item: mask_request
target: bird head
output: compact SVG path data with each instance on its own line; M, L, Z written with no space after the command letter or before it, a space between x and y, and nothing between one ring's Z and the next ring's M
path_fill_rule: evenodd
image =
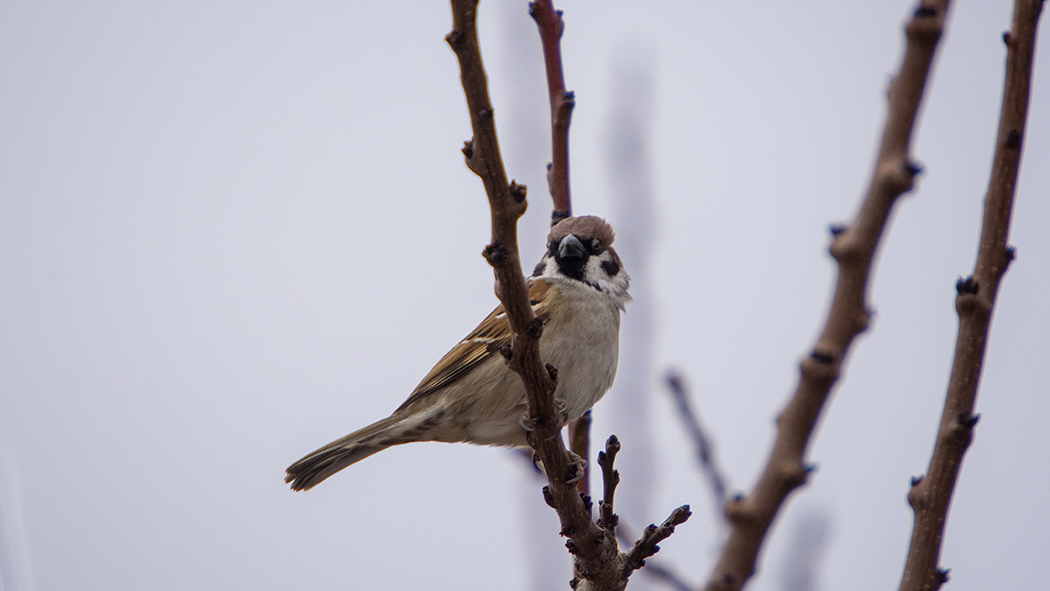
M630 298L627 294L629 278L618 255L612 246L615 236L613 229L605 220L595 216L579 216L565 219L553 227L548 236L546 253L534 271L533 277L541 277L551 283L564 285L578 282L604 293L610 294L625 302Z

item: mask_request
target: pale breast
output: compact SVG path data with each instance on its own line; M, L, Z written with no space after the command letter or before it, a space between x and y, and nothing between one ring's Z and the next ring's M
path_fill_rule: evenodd
M619 310L608 296L586 285L552 286L553 295L561 300L563 305L551 307L559 312L552 315L545 326L540 344L542 358L559 370L556 397L565 401L569 420L575 420L598 401L612 385L615 375L618 357Z
M589 286L576 284L567 286L552 286L546 296L552 312L548 315L540 341L541 359L558 369L558 384L555 397L565 401L569 421L576 420L599 400L612 385L616 370L618 354L619 309L609 297ZM527 445L520 421L527 409L524 388L519 377L507 369L504 360L497 356L487 361L463 381L467 391L478 391L478 395L462 401L472 407L470 424L461 426L467 432L459 437L469 442L488 445Z

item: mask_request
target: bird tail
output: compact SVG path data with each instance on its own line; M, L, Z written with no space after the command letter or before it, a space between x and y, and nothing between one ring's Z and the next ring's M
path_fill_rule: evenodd
M406 439L402 423L406 417L390 416L324 446L305 456L290 466L286 471L285 482L290 483L293 490L308 490L344 468L391 446L415 440Z

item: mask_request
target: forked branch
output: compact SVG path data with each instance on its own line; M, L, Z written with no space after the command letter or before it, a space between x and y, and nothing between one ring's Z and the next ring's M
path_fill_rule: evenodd
M1015 253L1008 243L1010 220L1022 152L1030 93L1031 73L1042 0L1015 0L1012 28L1004 36L1007 52L1004 92L991 175L985 200L983 223L974 274L957 282L956 308L959 318L954 360L933 454L925 477L913 479L908 499L914 511L914 526L900 591L930 591L938 589L947 579L948 572L938 565L948 509L964 456L969 446L978 417L974 410L992 315L999 285Z
M680 508L659 528L643 537L641 548L630 555L620 552L615 537L592 521L589 497L578 493L573 483L575 468L561 438L561 425L555 405L556 369L541 362L538 343L544 327L529 305L526 282L521 267L517 244L516 223L526 208L524 187L508 181L500 154L492 108L476 28L477 0L451 0L454 29L445 37L457 56L471 120L473 138L464 145L467 166L483 180L491 210L492 239L483 254L495 271L497 294L506 312L512 336L510 350L507 354L509 365L522 379L526 390L530 427L526 437L543 464L549 483L543 490L546 502L556 510L562 525L561 533L570 538L566 545L575 557L576 571L582 579L573 579L573 587L582 590L618 591L624 588L632 571L640 566L643 560L657 550L656 542L670 534L675 526L689 517L688 507Z
M751 494L731 500L725 510L731 523L730 535L706 586L707 591L737 591L754 573L757 556L771 523L791 491L803 484L812 468L804 463L805 453L816 422L832 387L840 374L850 345L855 337L867 327L870 314L865 300L870 271L876 250L891 211L899 196L912 188L914 178L920 170L909 158L909 148L914 124L936 47L944 27L948 0L924 0L906 26L907 45L900 71L892 83L889 93L889 109L872 180L853 223L832 228L833 238L830 250L838 265L838 279L826 323L812 351L801 363L801 376L796 391L778 418L776 440L768 461Z

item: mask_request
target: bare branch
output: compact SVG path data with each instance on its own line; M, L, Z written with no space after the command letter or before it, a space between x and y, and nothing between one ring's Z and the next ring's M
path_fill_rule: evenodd
M675 510L660 527L653 525L648 526L641 537L628 552L617 554L617 566L620 570L619 586L608 586L618 583L611 579L605 581L595 580L581 563L577 562L577 573L570 585L578 591L587 591L603 589L624 589L632 572L645 566L645 560L659 551L658 543L672 534L675 526L685 522L692 515L687 504ZM623 531L617 532L619 518L614 511L614 502L615 490L620 480L619 473L614 467L615 459L621 447L617 436L611 435L606 442L606 449L598 454L598 461L603 473L604 497L599 504L599 524L605 537L615 540L620 537L625 543L630 543L631 536ZM667 567L658 567L648 572L655 577L673 584L681 585L681 580ZM567 544L572 549L571 542Z
M573 93L566 91L560 49L560 40L565 27L561 10L555 10L552 0L540 0L529 3L529 12L537 24L541 39L548 85L551 114L552 159L547 168L547 181L553 204L551 218L551 227L572 215L569 175L568 137L571 114L575 104ZM569 424L570 448L579 458L589 458L589 446L592 411L588 410L583 417ZM583 476L576 485L580 493L589 494L589 470L585 468Z
M453 28L446 38L458 58L474 136L463 149L468 167L481 177L487 193L491 211L492 240L483 253L496 274L496 292L504 306L512 335L510 351L503 351L509 365L522 379L526 392L529 426L527 440L542 462L549 484L543 488L544 500L557 511L562 527L561 534L570 538L566 545L575 558L575 568L580 578L573 578L573 587L582 590L621 591L632 571L638 568L645 557L656 551L656 542L670 535L674 526L688 518L688 508L677 510L663 526L640 542L642 550L632 551L636 557L628 568L628 554L620 552L615 538L592 521L590 496L577 492L574 482L575 466L561 438L561 425L555 404L556 368L542 364L538 344L544 325L535 315L528 301L526 282L521 268L517 244L516 223L526 208L524 187L512 182L508 184L500 154L476 28L477 0L451 0Z
M720 469L711 444L710 438L702 426L692 407L689 394L685 386L682 376L676 370L672 370L667 373L666 381L677 407L679 415L693 440L700 469L705 476L712 490L712 494L716 502L716 508L719 515L724 516L724 507L727 497L727 489L726 480Z
M655 558L655 556L645 560L645 567L641 572L646 576L666 585L675 591L692 591L696 590L696 585L689 582L670 565ZM634 530L627 524L621 523L617 531L617 539L624 544L632 544L636 537Z
M620 480L619 472L614 467L615 458L621 447L618 439L613 435L606 441L606 450L598 453L598 463L602 470L603 475L604 491L603 498L599 505L599 525L610 534L615 536L619 519L613 511L615 490Z
M537 24L541 38L546 70L551 111L552 135L552 160L548 167L547 179L554 205L552 213L552 226L572 215L569 176L568 137L571 115L575 102L573 92L566 91L560 49L560 41L564 28L561 10L555 10L552 0L538 0L529 4L529 12Z
M964 456L970 444L978 416L973 414L995 301L1000 282L1014 256L1014 249L1008 245L1009 226L1022 151L1030 93L1031 73L1042 0L1015 0L1012 30L1004 34L1007 51L1005 84L993 165L985 202L983 224L974 274L957 282L956 307L959 321L954 360L933 454L925 477L913 479L908 499L914 511L914 526L900 591L937 590L947 579L947 570L939 568L938 563L949 506Z
M489 200L492 218L492 241L484 253L496 273L497 294L504 306L512 334L512 348L509 360L510 367L520 375L525 385L532 429L528 434L528 439L542 461L550 483L544 494L557 511L565 533L573 538L577 556L585 561L616 553L615 542L598 540L600 531L591 520L589 509L568 480L571 461L560 435L560 425L554 400L555 381L540 359L538 343L544 327L529 306L525 279L521 269L517 246L516 223L525 210L524 192L510 190L500 155L476 29L477 0L452 0L453 30L446 38L459 60L462 83L467 100L474 136L464 150L468 166L482 178Z
M688 505L683 505L673 511L669 517L658 527L652 524L646 527L641 538L626 554L626 569L635 570L644 566L646 559L654 555L660 549L657 544L668 537L674 532L675 526L685 522L692 515Z
M707 591L736 591L754 574L757 556L769 527L788 495L805 481L812 468L804 464L806 449L820 412L841 371L848 349L856 335L866 329L870 314L865 302L870 270L878 244L892 208L899 196L912 188L914 178L920 170L909 158L909 146L915 120L936 47L943 30L949 0L924 0L906 26L907 44L901 68L890 89L888 114L870 186L853 223L846 227L835 227L830 250L839 267L837 283L825 326L813 350L801 363L801 376L796 392L778 418L777 436L768 461L751 495L728 502L726 512L731 524L731 532L706 587Z
M524 187L515 183L508 184L500 153L491 103L476 30L476 0L452 0L453 28L446 38L459 60L461 77L471 119L473 138L465 143L463 151L469 168L481 178L485 187L491 210L492 241L482 252L493 268L496 278L496 292L505 309L512 334L511 350L507 354L509 366L521 376L526 388L531 418L541 434L558 434L560 427L556 414L554 399L555 381L540 359L538 342L543 330L542 322L536 317L528 301L527 285L521 268L517 245L517 221L527 207ZM559 474L568 473L568 457L558 436L563 458L559 462L552 457L551 465L543 457L545 466Z

